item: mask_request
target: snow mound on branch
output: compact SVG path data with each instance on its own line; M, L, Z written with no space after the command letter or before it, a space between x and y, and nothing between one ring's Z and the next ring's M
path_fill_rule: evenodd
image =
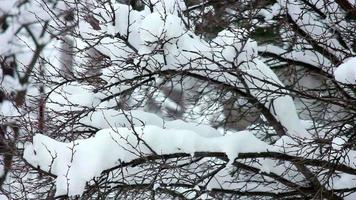
M1 103L0 104L0 114L1 118L0 119L3 117L11 117L20 116L20 114L15 105L11 102L7 100L6 100Z
M144 18L143 22L142 20L141 33L141 39L146 42L149 43L151 43L159 40L159 38L162 34L163 30L162 29L164 25L164 21L159 13L153 13Z
M133 127L151 125L166 129L173 129L177 127L180 129L185 129L193 131L201 136L206 137L217 137L221 135L217 130L207 125L191 123L186 122L182 120L178 120L166 121L161 118L155 114L142 111L138 110L133 110L125 112L112 109L108 109L104 110L98 110L85 117L80 120L81 123L88 125L97 127L101 129L109 128L114 127L125 127L129 128Z
M247 38L247 31L246 29L242 29L234 28L234 33L229 30L224 30L218 33L218 35L213 41L217 46L215 47L220 48L222 48L221 52L223 59L224 59L230 62L234 62L236 58L237 60L237 65L247 60L251 60L257 57L257 44L256 42L252 40Z
M169 41L168 45L177 42L178 38L183 35L186 31L183 25L182 21L178 16L172 15L162 15L156 12L145 17L142 22L141 27L140 34L141 40L145 42L145 43L148 47L147 52L141 50L142 53L148 53L157 47L154 47L159 44L163 46L164 45L159 43L162 41ZM154 45L152 47L152 44L156 44Z
M302 125L297 113L295 105L291 96L289 95L287 90L281 89L285 87L274 72L266 64L262 62L257 53L258 51L257 43L251 39L245 38L246 30L242 29L235 29L234 33L228 30L224 30L219 33L217 38L213 39L217 46L215 52L222 52L222 57L226 60L232 62L238 62L235 64L243 73L243 78L253 96L257 98L260 103L264 104L265 107L268 108L278 121L287 129L288 135L301 137L304 138L310 137L310 135ZM222 48L222 50L218 51L218 47Z
M26 144L24 152L24 158L32 165L57 176L56 181L56 196L65 195L80 195L84 192L86 183L92 179L99 176L105 170L116 166L123 162L128 162L146 155L154 155L151 149L156 153L161 155L165 154L184 153L193 154L196 152L222 152L226 154L231 162L237 157L239 153L256 152L263 152L267 150L268 145L258 139L248 131L233 133L223 136L210 138L201 136L195 132L190 130L178 129L163 129L157 126L147 126L143 127L135 127L134 129L124 128L104 129L98 132L94 137L86 139L79 139L69 143L62 143L41 134L34 135L32 144Z
M346 84L356 84L356 57L355 57L347 59L347 60L343 63L339 66L337 68L334 73L335 79L340 82Z
M344 137L337 137L332 140L332 148L336 150L341 150L344 145L348 140L347 137L343 136Z

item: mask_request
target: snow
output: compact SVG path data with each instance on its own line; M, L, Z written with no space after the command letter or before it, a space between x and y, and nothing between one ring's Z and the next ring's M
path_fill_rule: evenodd
M271 159L264 159L262 162L262 167L260 169L261 172L264 172L269 173L273 171L276 171L272 169L276 168L275 167L276 163L277 162Z
M287 13L298 26L315 40L319 41L322 44L327 44L325 45L319 45L324 49L329 52L335 55L339 59L345 58L346 52L352 52L352 50L344 48L336 38L335 34L329 31L329 27L335 27L335 24L344 24L343 21L344 16L339 14L338 8L338 4L335 2L331 2L326 4L322 1L318 1L314 0L312 4L319 8L321 3L323 8L324 13L326 13L331 16L336 15L340 15L334 19L324 19L318 16L316 13L306 11L309 9L303 1L297 0L278 0L279 5L286 10ZM344 28L341 25L340 28ZM302 49L307 49L306 47Z
M250 39L244 40L246 39L245 35L246 31L245 29L236 29L235 28L234 33L229 30L224 30L218 33L218 36L212 41L218 45L218 47L222 48L221 55L222 53L222 58L230 62L234 62L235 58L237 63L242 63L242 62L247 60L251 60L257 56L257 50L256 52L257 43L254 41ZM237 52L238 50L238 54L237 56ZM220 51L215 51L218 52Z
M141 35L141 39L146 42L149 43L155 42L158 41L163 33L164 20L162 18L165 16L162 16L158 13L153 13L145 17L142 23L141 30L142 28Z
M20 114L17 109L15 105L10 101L7 100L3 101L0 105L0 116L5 117L11 117L20 116Z
M97 133L94 137L86 139L79 139L69 143L65 143L59 142L39 133L33 137L33 142L25 145L24 158L32 165L57 176L56 181L56 196L68 194L70 196L82 194L88 181L98 176L105 170L120 164L120 162L128 162L143 155L152 155L150 148L156 153L161 155L166 154L183 153L187 153L192 155L196 152L222 152L226 154L231 162L237 157L239 153L254 152L265 152L269 146L255 137L254 135L247 131L238 132L212 138L202 136L190 130L173 128L169 129L163 129L157 126L149 125L142 127L134 127L134 129L121 127L107 129L103 129Z
M13 26L8 27L6 31L0 34L0 43L3 44L0 48L0 54L4 54L9 52L11 48L11 46L10 44L13 40L15 36L14 36L16 32L20 26L17 24L11 25Z
M16 5L15 6L16 2L17 1L3 1L1 2L0 15L12 13L10 12L14 10L15 9L13 9Z
M332 148L336 150L341 150L343 146L347 141L347 138L345 137L335 137L332 141Z
M98 105L100 103L99 94L93 93L91 88L87 86L80 84L76 82L72 82L72 83L61 86L54 89L47 88L47 90L51 92L48 99L47 108L54 111L76 110L80 110L84 107L89 107Z
M154 5L152 14L148 7L141 11L132 10L130 6L114 3L115 17L115 25L101 24L102 31L93 31L89 24L80 22L79 33L88 38L102 34L119 35L119 38L104 37L96 46L97 50L110 57L113 65L102 70L101 78L106 81L107 91L94 93L94 88L86 86L79 82L73 82L57 87L47 86L45 92L50 92L46 108L51 111L76 111L90 108L91 112L79 119L79 123L101 129L93 137L66 142L61 142L42 134L34 135L32 143L26 143L23 156L29 164L56 175L56 195L79 195L84 192L86 184L100 175L105 170L144 156L159 154L187 153L193 156L198 152L220 152L226 154L229 160L226 170L220 173L222 180L229 175L232 163L242 153L275 152L317 160L321 154L308 152L311 135L300 120L293 100L276 74L262 60L258 55L258 50L275 53L285 58L304 62L315 66L324 65L329 66L331 62L322 55L296 51L288 52L278 46L268 46L258 47L257 42L247 37L247 30L234 27L221 31L212 41L204 41L191 31L187 30L180 16L182 11L186 9L184 1L167 0L165 1L151 0ZM116 100L102 102L101 100L109 94L115 94L131 87L124 82L146 73L141 68L149 69L153 73L168 70L186 70L193 74L207 76L212 80L241 89L242 92L247 92L268 109L286 130L286 135L281 137L272 146L258 139L255 135L265 135L269 133L248 130L237 132L216 129L210 126L179 120L167 121L154 114L138 110L122 110L108 109L116 105ZM204 115L200 116L184 113L185 116L194 117L199 121L208 124L217 119L221 121L223 111L221 101L209 105L205 102L217 101L212 93L202 96L199 100L205 103L185 107L190 112L196 112ZM348 59L335 70L335 78L340 82L348 84L356 84L356 58ZM310 21L318 26L301 26L306 31L321 34L325 33L323 24L318 22L311 13L299 19L295 18L304 10L295 2L295 6L289 7L290 15L300 25ZM256 163L251 164L262 172L284 175L286 167L271 159L257 159ZM0 75L3 86L9 91L17 91L28 87L19 85L16 78ZM0 115L12 117L19 114L11 102L5 100L0 105ZM334 137L331 144L335 157L341 154L348 138ZM164 107L184 111L175 101L167 100L163 92L158 90L156 100L162 102ZM348 184L355 184L355 177L342 173L335 181L335 187L344 188ZM265 9L260 12L270 21L287 1L282 0L272 6L270 12ZM5 44L12 42L13 34L17 29L16 24L0 35L0 41ZM94 13L99 12L104 21L112 21L102 8L95 8ZM206 188L221 188L220 180L214 178ZM26 12L17 22L27 22L35 19L25 17L31 13ZM120 58L133 57L134 65L126 64ZM77 44L82 50L90 45L78 40ZM9 45L0 48L1 53L9 51ZM350 151L346 157L355 158L355 151ZM37 95L33 88L29 88L29 94ZM48 72L57 75L57 71L47 68ZM330 40L331 46L339 46L334 40ZM247 183L249 189L253 189L256 185ZM161 186L155 182L152 188L156 189ZM339 161L355 167L353 163L348 163L344 160ZM40 16L44 18L49 17L39 11ZM144 94L133 94L133 98ZM46 51L44 57L51 55ZM241 82L246 82L247 89ZM59 114L58 118L66 119ZM84 69L76 69L82 73ZM82 59L79 64L85 64ZM242 73L242 78L236 76ZM303 141L297 142L296 138ZM40 42L46 43L46 39ZM270 188L264 188L267 192Z
M236 81L236 77L226 72L221 72L223 68L212 63L208 60L217 60L223 66L229 68L232 62L247 74L243 76L253 95L268 108L272 110L277 119L287 128L289 134L304 137L310 136L305 129L299 124L301 123L297 114L293 100L286 91L279 89L284 86L273 71L259 59L257 54L258 50L257 43L245 36L246 30L242 29L235 29L234 33L228 30L222 30L213 41L213 46L209 46L209 44L194 36L193 33L188 32L180 37L177 42L165 47L165 50L173 55L167 55L167 66L174 69L179 64L187 65L193 73L201 74L202 70L206 71L208 76L219 81L236 86L239 82ZM161 31L155 26L149 33L156 33L156 38L150 36L146 33L140 38L151 42L158 40ZM195 63L190 61L200 57L198 56L202 54L208 64L202 64L201 62ZM154 18L150 17L150 21L162 21L160 16L157 13ZM195 65L192 71L190 65ZM192 52L199 52L199 55L194 53ZM181 48L181 52L176 50ZM280 90L280 94L275 92ZM231 62L226 64L226 61Z
M273 17L279 14L281 8L279 4L277 3L273 4L269 9L262 9L258 12L263 16L264 16L264 20L268 22L268 21L272 20Z
M0 194L0 200L8 200L8 198L4 195Z
M145 17L142 23L140 32L141 40L145 42L147 47L151 50L145 51L145 49L141 49L141 54L149 53L154 49L158 47L155 45L163 45L159 43L162 41L169 41L169 43L175 43L179 37L183 35L186 32L183 25L181 20L178 16L172 15L162 16L159 12L155 12Z
M319 53L312 51L307 50L303 51L292 51L290 52L280 47L274 45L268 44L267 45L259 46L257 50L263 53L264 52L270 52L277 55L282 57L283 58L301 62L304 63L309 64L318 68L321 66L319 65L326 66L332 66L331 62L324 56Z
M214 44L218 44L210 51L215 52L222 52L223 64L226 60L234 63L245 73L243 76L244 80L248 86L251 93L254 96L267 108L271 110L272 114L276 117L287 130L288 134L304 138L305 137L309 137L310 135L301 124L301 123L296 111L295 105L292 99L288 94L288 92L282 89L284 86L275 73L264 63L260 59L257 54L258 50L257 43L250 39L246 39L245 36L246 30L242 29L236 29L233 34L230 30L222 30L214 40ZM216 77L223 82L236 85L236 77L232 76L225 72L221 74L217 74ZM213 73L217 73L219 67L215 66L210 66L208 65ZM214 78L214 75L210 72L209 76ZM202 68L206 66L197 66L197 68ZM210 58L208 53L206 57ZM194 43L193 41L189 43ZM237 51L239 52L237 56Z
M356 84L356 57L351 57L353 58L346 59L342 64L338 66L334 72L335 79L340 82L346 84Z
M120 4L115 4L114 3L116 12L115 25L116 23L115 30L123 36L127 36L128 31L137 31L138 27L138 26L144 17L145 16L151 13L147 11L143 11L139 12L134 10L130 10L130 7L126 5ZM137 39L136 35L131 35L132 33L129 34L136 39ZM127 25L130 24L130 26ZM134 22L136 23L131 23Z
M113 127L127 127L136 126L153 125L162 128L172 129L173 128L178 127L181 129L185 129L190 130L204 137L216 137L221 135L217 130L207 125L190 123L177 119L179 120L166 121L156 115L152 113L145 112L140 110L133 110L125 112L112 109L107 109L103 110L99 109L79 121L84 124L94 126L103 129Z
M268 66L258 59L253 59L253 65L249 64L242 70L247 73L245 80L251 92L259 101L265 105L282 125L286 128L289 135L301 137L301 138L310 137L310 135L302 125L300 120L297 114L295 105L291 96L288 95L288 92L282 89L284 86L278 78L277 76Z
M74 82L69 84L58 87L51 93L47 107L55 111L76 110L86 107L99 107L97 109L80 120L81 123L102 129L93 137L86 139L80 139L67 143L59 142L44 135L38 134L33 137L33 142L25 145L24 157L29 163L57 176L56 181L56 195L79 195L83 193L86 183L98 176L105 170L118 165L122 162L128 162L145 155L152 155L151 148L155 153L162 154L187 153L193 155L197 152L221 152L226 154L231 164L240 153L253 152L266 152L270 145L258 139L250 131L228 132L225 136L212 127L185 122L181 120L165 121L153 114L140 111L118 111L111 109L98 109L106 105L99 100L105 94L93 93L91 89ZM202 71L214 79L235 86L241 86L241 82L234 76L226 72L226 68L231 69L237 65L243 74L243 80L247 84L252 95L262 104L271 111L286 129L288 135L304 138L309 136L298 117L293 100L286 91L282 89L284 86L275 73L257 57L258 48L256 42L246 37L246 29L222 30L212 43L205 42L193 33L186 30L176 12L171 12L171 8L176 6L170 1L165 1L167 12L163 12L158 3L153 13L133 11L129 13L129 7L122 5L118 6L117 30L109 27L110 35L115 30L124 37L130 31L129 41L142 57L140 61L142 66L147 66L152 70L156 70L160 66L175 70L187 67L191 72L201 75ZM119 50L113 53L114 46L109 39L105 44L98 45L98 49L106 53L114 60L117 55L125 55ZM120 80L114 79L116 69L105 69L103 76L110 84ZM273 171L274 162L265 159L260 171L268 172ZM83 24L82 31L90 34L90 26ZM163 50L166 57L165 62L161 53L153 53L155 50ZM135 22L129 28L120 21ZM167 102L167 107L176 107L175 102ZM134 73L130 72L122 78L134 77ZM204 112L205 108L197 106L194 110L199 110ZM208 108L219 111L218 106ZM163 45L160 41L168 41ZM214 59L217 64L209 61ZM202 62L201 56L206 60ZM280 151L279 147L274 150ZM114 88L111 92L118 90ZM284 143L280 148L285 147Z

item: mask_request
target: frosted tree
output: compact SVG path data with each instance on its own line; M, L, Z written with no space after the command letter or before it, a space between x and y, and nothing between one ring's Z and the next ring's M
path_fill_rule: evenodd
M356 73L352 35L349 28L353 25L353 4L347 1L326 2L318 1L283 1L259 3L255 1L188 1L173 0L157 1L85 1L50 1L18 2L0 6L5 31L0 34L0 38L6 45L0 49L2 57L0 107L2 128L0 133L0 170L1 198L8 199L78 199L157 199L223 199L227 198L252 199L354 199L356 195L354 138L356 105L355 95ZM272 34L278 38L262 40L260 30L283 24ZM316 76L300 75L310 69Z
M43 57L43 53L49 46L50 41L59 36L60 34L54 30L53 18L64 17L60 10L64 7L63 3L34 1L29 2L25 1L2 1L0 8L0 22L1 26L0 37L0 61L1 65L0 72L0 171L0 183L1 199L4 195L9 197L13 194L12 198L21 198L25 190L24 185L20 186L21 182L21 176L27 173L22 171L24 164L21 158L21 144L28 139L29 135L23 131L29 128L40 132L43 123L42 112L44 108L43 91L40 81L43 70L42 65ZM17 182L16 187L10 187L13 181ZM27 115L26 119L22 117Z

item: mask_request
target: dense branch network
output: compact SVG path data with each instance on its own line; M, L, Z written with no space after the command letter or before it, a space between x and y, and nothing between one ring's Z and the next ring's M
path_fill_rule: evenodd
M356 67L355 5L349 0L282 0L272 1L242 0L225 1L207 0L130 0L107 1L85 0L24 1L18 0L0 5L0 61L0 198L11 199L94 199L221 199L230 198L253 199L354 199L356 195L355 137L356 99Z

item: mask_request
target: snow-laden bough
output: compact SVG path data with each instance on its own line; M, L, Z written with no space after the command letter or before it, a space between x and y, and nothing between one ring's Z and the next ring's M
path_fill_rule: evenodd
M44 135L38 134L33 137L33 143L25 145L24 157L32 166L37 167L56 176L56 196L65 195L73 196L80 195L84 192L86 183L92 179L101 175L103 171L116 166L123 162L129 162L142 156L153 155L152 149L156 153L160 155L179 153L185 153L194 155L195 152L220 152L225 153L231 162L235 160L239 153L258 152L263 152L267 151L268 145L264 142L258 139L248 131L244 131L226 135L225 136L205 137L191 130L177 129L165 129L161 127L150 125L142 127L124 128L104 129L96 133L94 137L86 139L80 139L67 143L59 142Z

